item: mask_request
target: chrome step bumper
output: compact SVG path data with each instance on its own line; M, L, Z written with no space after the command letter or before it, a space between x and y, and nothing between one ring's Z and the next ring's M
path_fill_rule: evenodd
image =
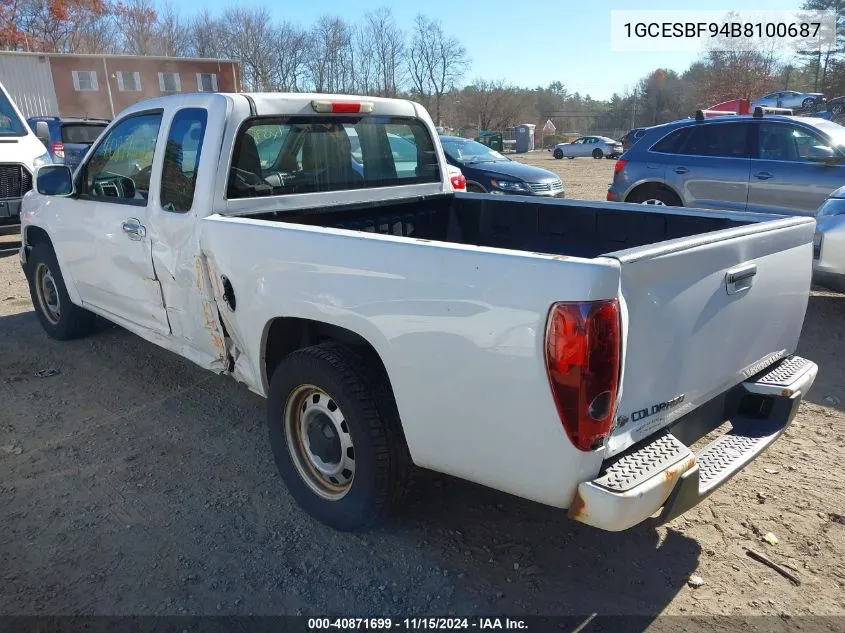
M696 453L670 433L663 434L646 444L618 458L595 479L580 484L568 511L571 518L601 529L616 531L627 529L660 512L658 521L662 523L677 517L704 499L753 460L783 433L797 413L798 405L814 382L818 369L815 363L796 356L782 360L763 374L743 383L741 387L746 394L758 396L766 407L766 417L750 417L738 415L731 418L732 429Z

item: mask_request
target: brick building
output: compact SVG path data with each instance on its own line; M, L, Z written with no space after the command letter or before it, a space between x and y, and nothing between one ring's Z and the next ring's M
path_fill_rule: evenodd
M240 88L240 62L225 60L119 55L74 55L1 51L0 56L0 80L25 116L47 116L111 118L129 105L145 99L172 93L206 91L237 92Z

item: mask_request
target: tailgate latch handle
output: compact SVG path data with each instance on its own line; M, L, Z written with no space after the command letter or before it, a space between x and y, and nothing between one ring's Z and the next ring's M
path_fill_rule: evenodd
M725 278L726 291L728 295L732 295L747 291L752 285L753 278L757 272L757 268L756 264L750 264L727 271Z

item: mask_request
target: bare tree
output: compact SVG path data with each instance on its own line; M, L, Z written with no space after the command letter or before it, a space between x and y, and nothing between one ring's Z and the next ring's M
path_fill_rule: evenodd
M520 116L532 110L531 103L533 96L531 92L507 84L502 80L489 80L477 79L472 85L465 88L459 94L460 107L459 111L464 123L471 122L479 122L482 129L503 129L517 123Z
M162 8L156 23L155 34L157 54L172 57L187 56L191 51L191 44L190 39L191 29L176 11L172 3L168 0L162 4Z
M309 37L307 32L287 22L283 22L279 27L275 29L274 68L276 88L284 92L300 91L303 87L307 72L306 63L309 46Z
M355 55L351 28L343 19L329 16L322 16L311 31L311 45L307 63L313 87L316 92L345 92L352 91L354 84L354 67Z
M362 51L371 61L374 73L374 80L378 94L387 97L395 97L399 92L402 81L403 60L405 51L405 35L395 22L391 9L383 7L365 15L361 30L364 40L368 45L366 50Z
M419 14L416 18L409 51L407 56L409 75L413 90L421 96L426 106L429 110L433 99L436 123L440 126L442 100L445 93L453 87L461 78L469 65L469 59L466 50L457 39L444 33L440 22Z
M218 58L223 57L225 30L220 21L213 16L206 8L194 17L189 28L188 38L192 55L203 58Z
M116 16L118 31L123 35L122 52L134 55L154 55L156 51L156 25L158 17L153 0L128 0L117 5Z
M223 51L228 57L240 60L242 67L242 82L247 89L255 91L267 91L273 89L274 79L274 48L276 44L276 36L268 9L261 7L248 8L233 6L226 9L223 16L224 47Z
M355 55L355 91L361 94L368 95L377 92L376 83L376 64L373 58L372 51L372 36L367 24L363 24L356 28L353 37L353 43Z

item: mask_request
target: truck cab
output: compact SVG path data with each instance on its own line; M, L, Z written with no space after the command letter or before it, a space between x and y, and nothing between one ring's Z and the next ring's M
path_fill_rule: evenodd
M46 146L25 122L23 117L4 87L0 83L0 221L15 221L19 217L21 200L24 195L32 189L34 176L38 167L52 162ZM46 126L40 129L46 133Z

